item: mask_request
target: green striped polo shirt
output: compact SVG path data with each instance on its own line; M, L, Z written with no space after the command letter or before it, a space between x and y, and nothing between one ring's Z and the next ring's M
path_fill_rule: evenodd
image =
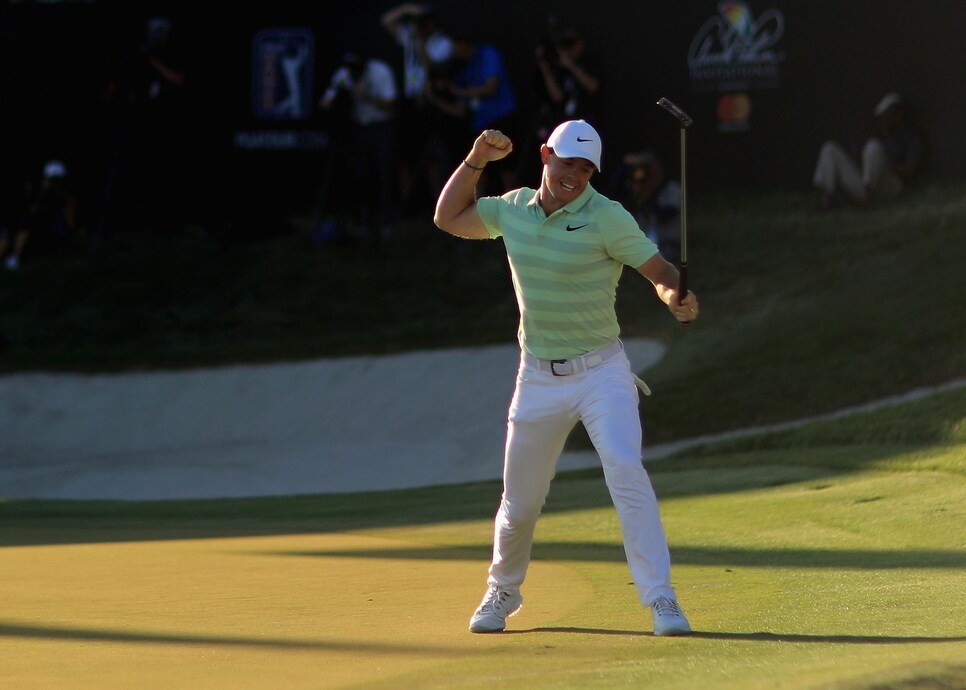
M484 197L477 200L477 211L492 238L503 237L520 314L518 337L523 350L540 359L567 359L604 347L619 337L620 331L615 309L616 289L624 264L636 268L655 255L659 250L643 233L631 215L620 204L601 195L589 185L577 199L547 217L537 201L537 189L523 188L511 191L499 197Z

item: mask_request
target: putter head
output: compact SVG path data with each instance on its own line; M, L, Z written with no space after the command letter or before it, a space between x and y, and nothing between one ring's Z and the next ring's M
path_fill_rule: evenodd
M657 101L657 105L663 108L673 115L678 120L681 127L686 128L693 123L693 119L681 109L667 98L663 97Z

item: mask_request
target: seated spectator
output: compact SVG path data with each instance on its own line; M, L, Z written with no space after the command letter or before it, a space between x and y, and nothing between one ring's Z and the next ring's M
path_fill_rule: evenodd
M66 168L62 162L54 160L49 162L44 166L42 179L37 191L31 194L25 216L14 232L11 253L6 257L5 265L8 270L15 270L19 268L24 251L29 240L38 249L54 250L66 248L74 238L76 223L76 200L65 188ZM0 258L4 255L11 246L9 229L5 229L0 232Z
M839 144L833 141L826 142L821 149L813 178L813 184L821 190L820 208L826 209L832 206L839 191L845 192L851 199L867 207L875 201L899 194L907 185L921 163L923 150L920 135L907 124L904 100L898 93L889 93L878 103L873 112L877 122L878 134L868 139L858 157L849 153Z
M649 151L626 153L611 182L611 195L622 203L633 216L647 236L657 245L662 256L669 262L676 263L680 261L680 222L681 190L678 182L667 178L663 163L657 155Z

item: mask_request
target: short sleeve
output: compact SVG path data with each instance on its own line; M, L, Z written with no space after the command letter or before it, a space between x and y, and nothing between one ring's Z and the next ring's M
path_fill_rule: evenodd
M477 212L491 238L501 237L502 233L499 222L501 213L507 202L501 197L482 197L476 201Z
M646 236L630 213L619 204L612 201L599 223L607 252L613 258L628 266L635 268L639 267L658 253L658 247Z

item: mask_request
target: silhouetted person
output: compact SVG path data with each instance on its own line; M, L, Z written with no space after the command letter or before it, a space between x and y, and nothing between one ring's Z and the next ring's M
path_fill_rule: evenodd
M897 195L903 190L918 169L922 159L922 144L920 134L910 127L906 120L905 103L898 93L889 93L879 102L873 112L877 122L878 133L866 141L858 159L833 140L826 142L821 149L813 178L813 184L821 190L820 207L826 209L832 206L839 191L843 191L853 200L867 206L877 200Z
M18 270L28 242L40 252L64 251L73 242L76 225L77 202L75 198L66 188L66 167L59 161L49 161L44 167L42 179L37 187L31 191L25 215L12 232L8 229L0 230L0 258L10 250L4 264L8 270Z

